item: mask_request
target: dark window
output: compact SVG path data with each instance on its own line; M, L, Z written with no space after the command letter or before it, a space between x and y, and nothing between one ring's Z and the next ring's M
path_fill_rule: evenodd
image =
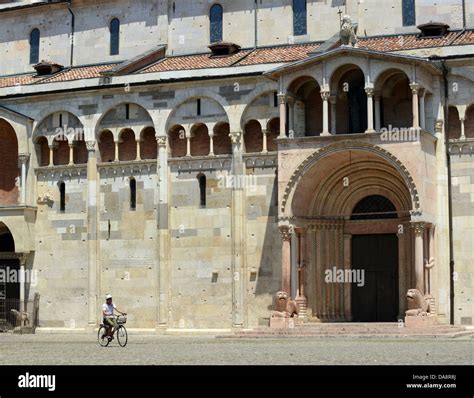
M207 185L206 176L204 175L199 175L198 177L200 193L200 206L202 207L206 207L206 189Z
M200 116L201 114L201 108L202 102L201 104L201 99L197 99L197 115Z
M59 184L60 198L60 210L61 212L65 212L66 206L66 187L64 182L60 182Z
M119 54L120 46L120 23L119 19L115 18L111 21L110 26L110 55L117 55Z
M403 26L412 26L416 25L415 0L402 0L402 6L403 22Z
M59 114L59 127L63 127L63 115L61 114Z
M278 92L274 92L274 96L273 100L274 102L274 107L278 107Z
M133 177L130 181L130 208L133 210L137 209L136 208L136 199L137 195L136 188L136 181Z
M222 6L218 4L214 4L210 10L210 42L212 43L219 42L223 40L223 10Z
M30 64L35 64L39 62L40 38L40 31L37 29L33 29L30 34L30 38L29 42L30 46Z
M293 0L293 27L294 35L307 35L307 4L306 0Z
M130 104L126 104L125 107L126 114L125 117L126 115L126 120L129 120L130 118Z
M383 196L379 195L372 195L366 197L357 203L352 213L351 220L358 220L381 219L389 219L398 218L397 215L396 209L392 202L388 199Z

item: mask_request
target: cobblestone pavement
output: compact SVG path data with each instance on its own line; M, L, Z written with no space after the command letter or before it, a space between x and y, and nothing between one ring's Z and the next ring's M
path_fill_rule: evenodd
M238 365L253 364L267 365L271 364L330 365L343 364L366 365L389 364L442 365L455 364L470 365L474 364L474 340L470 338L444 339L382 339L314 338L273 340L261 339L239 339L227 338L223 339L206 336L195 337L130 335L128 345L123 349L114 340L108 348L98 347L95 335L12 335L0 334L0 365L10 364L15 365L101 365L106 363L121 365L171 365L234 364Z

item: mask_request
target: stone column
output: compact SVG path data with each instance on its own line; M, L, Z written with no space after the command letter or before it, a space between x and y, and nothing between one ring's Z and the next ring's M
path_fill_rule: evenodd
M366 133L371 133L375 132L374 127L374 110L373 99L375 90L373 86L366 86L365 89L367 96L367 129Z
M306 232L304 229L300 229L297 231L298 243L298 262L297 266L298 274L298 288L296 300L299 303L300 311L299 318L307 318L307 301L305 289L305 283L306 261Z
M324 272L323 267L324 261L323 242L323 238L324 232L321 225L318 223L315 227L315 245L316 275L316 299L317 317L322 320L326 320L326 314L325 291L326 285L324 279Z
M279 108L280 116L280 131L279 138L286 138L286 95L282 93L281 93L279 94L278 95Z
M19 296L20 301L19 306L20 312L22 311L26 311L26 279L25 281L26 273L25 275L26 266L27 254L25 253L21 253L19 259L19 263L20 267L19 272L20 272L19 279L19 284L20 292ZM22 327L24 326L24 322L21 317L21 321L20 326ZM33 322L33 320L30 321Z
M87 141L86 144L88 153L87 174L88 183L87 198L87 220L88 242L88 308L89 312L88 321L89 328L93 328L97 325L98 315L98 296L99 292L98 285L99 272L98 265L98 205L97 201L98 193L98 179L97 168L96 145L95 141Z
M397 235L398 239L398 261L399 267L398 271L399 283L399 313L398 315L399 319L403 319L406 309L406 292L408 291L407 274L408 270L407 263L409 264L409 261L407 257L407 247L406 243L407 241L406 237L407 235L406 226L402 224L402 229L398 231Z
M168 164L167 135L156 136L158 152L157 189L158 193L157 208L157 225L158 229L157 250L158 268L157 266L158 280L158 292L159 296L158 315L158 328L168 328L169 286L169 229L168 206L169 201L168 196Z
M418 93L420 88L419 84L415 83L411 83L410 87L412 91L412 102L413 124L413 129L418 129L420 128L419 115L419 104Z
M50 145L49 146L49 165L47 166L54 166L54 149L58 148L57 147L57 144L58 143L54 142Z
M288 101L287 99L289 111L288 114L288 119L289 137L295 137L295 119L294 115L295 107L295 101L293 97L288 97Z
M426 293L424 291L424 249L423 240L425 224L422 222L414 222L412 225L415 237L415 288L419 290L422 294Z
M29 159L29 155L25 154L21 154L20 153L19 158L21 173L21 182L20 201L20 205L24 206L25 204L26 206L26 189L27 163Z
M116 141L114 141L115 147L115 152L114 161L117 162L119 161L119 146L120 140Z
M465 118L460 118L461 126L461 135L460 139L463 140L465 140L466 139L465 134Z
M376 131L380 131L381 129L381 96L379 95L374 95L375 111L375 129Z
M186 132L186 157L191 157L191 133Z
M426 128L426 123L425 104L425 96L426 90L422 88L421 90L420 88L419 106L420 122L420 126L424 131Z
M345 321L349 322L352 320L351 303L351 287L352 289L351 283L344 283L344 315ZM344 234L344 266L344 270L349 270L352 268L351 261L352 261L351 257L352 251L351 253L352 247L352 235L348 234Z
M282 238L282 291L287 292L289 296L291 293L291 235L292 237L291 229L289 225L280 225L280 231Z
M71 165L75 164L74 163L74 145L72 142L68 144L69 146L69 160L68 164Z
M331 124L331 134L336 135L337 127L336 111L337 109L337 96L335 95L331 95L329 99L331 106L331 118L330 116Z
M140 161L141 159L141 143L140 139L137 139L136 142L136 161Z
M244 223L245 205L245 195L244 188L237 184L232 189L231 225L232 237L232 252L231 267L232 271L233 325L234 328L242 328L245 324L245 292L247 275L245 257ZM232 144L232 172L234 177L245 175L245 166L243 161L242 146L243 137L242 132L231 132L230 136Z
M323 90L325 91L321 91L321 95L323 102L323 130L321 134L323 136L327 136L331 135L329 131L329 106L328 102L330 97L330 91L328 90Z
M262 152L264 154L268 153L268 147L267 140L268 132L265 128L263 131L262 129L262 136L263 141Z
M209 132L209 156L215 156L214 151L214 139L213 141L214 135L214 133L211 129Z
M426 287L425 294L431 294L433 290L432 282L431 277L431 271L435 265L436 260L435 259L435 225L430 225L427 231L428 258L425 262L426 276Z

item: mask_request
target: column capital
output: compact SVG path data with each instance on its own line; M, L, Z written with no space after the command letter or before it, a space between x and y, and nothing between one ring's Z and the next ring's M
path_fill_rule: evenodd
M415 236L422 236L426 226L426 223L422 222L412 222L411 224L411 228L412 228L415 234Z
M443 130L444 122L445 121L441 119L437 119L435 123L435 133L441 134Z
M242 139L242 132L238 132L233 132L229 133L229 136L231 139L232 144L240 144Z
M329 100L329 102L333 105L335 105L337 102L337 95L330 95Z
M156 136L155 139L156 137L157 144L159 148L161 148L166 147L167 143L168 136Z
M280 233L283 241L289 242L291 239L293 231L293 228L289 225L283 225L279 227Z
M288 105L293 106L295 103L296 102L294 97L292 96L287 96L287 101Z
M414 82L410 84L410 89L411 87L412 92L414 95L419 93L419 91L421 88L420 84L415 82Z
M375 90L374 86L366 86L365 89L365 91L368 97L374 97L375 91Z
M58 148L59 144L58 145L58 141L54 140L51 144L48 144L48 147L53 150L57 148Z
M28 154L20 154L18 155L19 163L22 164L26 164L28 161L30 157L30 155Z
M286 104L287 99L287 95L283 93L278 93L277 96L279 105Z
M324 90L322 91L321 92L321 97L323 100L324 101L328 101L331 95L331 92L328 90Z
M96 150L96 142L94 141L86 141L86 145L88 153L89 152L95 152Z

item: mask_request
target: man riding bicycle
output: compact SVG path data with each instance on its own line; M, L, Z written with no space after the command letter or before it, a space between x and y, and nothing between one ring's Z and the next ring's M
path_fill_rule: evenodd
M103 322L107 329L107 336L109 340L113 340L113 334L115 330L117 324L114 315L114 311L115 311L124 316L127 315L126 313L119 311L113 302L111 294L106 294L106 302L102 306Z

